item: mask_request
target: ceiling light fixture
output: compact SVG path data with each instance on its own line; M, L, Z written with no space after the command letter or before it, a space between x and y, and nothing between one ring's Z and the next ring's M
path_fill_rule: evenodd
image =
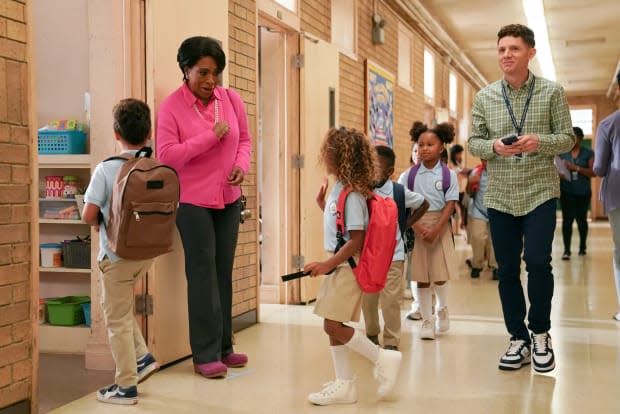
M523 0L523 5L528 24L528 26L535 32L537 54L536 55L542 72L542 76L551 80L556 80L555 68L552 57L544 9L542 0Z

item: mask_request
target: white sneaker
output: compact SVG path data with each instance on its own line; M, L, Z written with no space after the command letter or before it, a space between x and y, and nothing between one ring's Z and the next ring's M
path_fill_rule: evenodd
M379 384L377 392L378 399L382 399L388 396L392 390L396 382L402 356L401 352L393 350L383 349L379 349L379 356L374 369L374 377Z
M420 310L419 311L420 306L418 301L414 301L411 305L411 311L407 314L406 318L410 320L421 320L422 318Z
M436 323L436 331L442 333L448 331L450 327L450 323L448 309L446 305L436 311L437 316Z
M617 313L613 315L613 319L617 321L620 321L620 311L617 312Z
M322 390L316 393L309 394L308 401L314 404L319 405L344 404L353 403L357 402L357 394L355 384L355 380L350 380L334 379L336 380L324 384Z
M430 320L423 320L420 332L420 337L421 339L425 339L434 340L435 338L435 324L432 319L428 319Z
M500 357L499 370L515 370L519 369L524 365L530 364L531 360L531 355L530 346L525 340L511 339L507 351Z
M540 334L531 333L532 345L532 350L531 354L534 370L542 373L552 371L555 367L555 361L551 338L550 334L548 332Z

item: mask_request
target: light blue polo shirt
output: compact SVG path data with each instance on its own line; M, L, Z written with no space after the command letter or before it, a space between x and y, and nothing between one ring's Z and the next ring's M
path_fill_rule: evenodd
M468 210L471 216L477 219L483 220L489 222L488 216L487 209L484 205L483 201L485 192L487 188L488 182L488 174L486 168L485 168L480 176L479 189L472 198L472 202L470 207ZM476 174L475 170L470 173L470 176L474 176Z
M347 198L345 205L345 232L344 237L345 241L350 239L349 230L366 230L369 219L368 211L365 197L355 192L351 192ZM324 247L326 251L333 253L337 245L336 215L338 198L343 188L342 182L336 181L333 188L326 201L323 217L324 237Z
M105 223L109 222L109 216L110 202L115 181L119 171L124 161L120 160L110 160L112 161L102 162L97 165L94 170L89 184L85 193L84 202L97 205L103 214ZM106 255L112 263L116 262L121 259L112 252L108 245L108 239L105 226L100 222L99 239L99 252L97 257L98 261L102 261ZM129 154L135 155L138 150L129 150L122 153Z
M409 191L405 185L405 207L415 210L421 206L425 200L423 196L414 192ZM400 228L397 226L396 236L397 242L392 261L404 261L405 258L404 245ZM384 198L394 198L393 182L391 180L387 180L382 187L376 188L373 191Z
M450 185L445 195L443 194L442 179L442 168L438 160L434 167L430 170L421 164L416 176L413 191L423 196L429 203L429 211L441 211L445 206L447 201L459 201L459 191L456 173L450 169ZM411 167L399 176L399 182L407 188L408 177Z

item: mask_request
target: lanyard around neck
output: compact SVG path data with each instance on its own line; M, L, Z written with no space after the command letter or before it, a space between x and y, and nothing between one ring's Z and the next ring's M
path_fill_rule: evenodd
M514 127L517 133L517 135L521 135L521 132L524 125L526 116L532 96L535 83L535 77L536 76L532 75L532 79L522 114L520 123L518 125L517 123L515 115L507 95L506 89L503 82L501 83L502 89L502 94Z

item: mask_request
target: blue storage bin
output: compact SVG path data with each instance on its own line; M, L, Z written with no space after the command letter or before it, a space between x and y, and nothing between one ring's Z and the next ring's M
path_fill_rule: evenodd
M91 304L90 302L88 303L83 303L81 304L84 317L85 324L88 326L91 326Z
M86 151L86 133L82 131L70 131L48 130L41 131L38 131L38 154L84 154Z

